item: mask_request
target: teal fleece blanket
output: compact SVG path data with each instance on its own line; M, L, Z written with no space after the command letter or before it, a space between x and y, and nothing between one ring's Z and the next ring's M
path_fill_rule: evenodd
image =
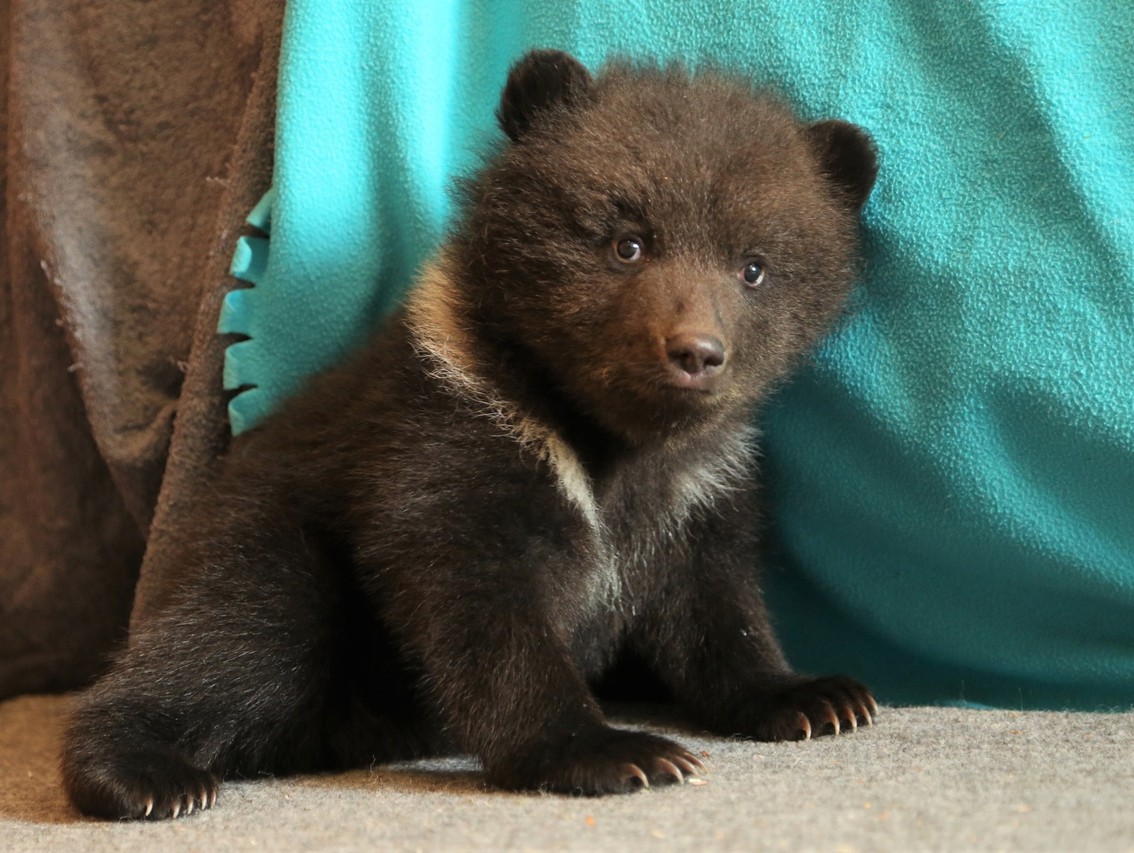
M778 395L762 418L777 555L767 586L789 656L801 670L849 672L871 683L885 701L1089 708L1134 706L1134 61L1134 5L1124 0L972 0L960 4L926 0L744 0L718 3L683 0L431 0L290 0L281 63L276 172L273 189L251 220L271 236L241 241L232 269L256 286L229 294L220 330L250 336L228 349L225 386L245 389L230 404L234 431L251 428L310 374L342 355L395 303L445 231L451 177L475 167L478 152L498 138L491 116L509 64L529 47L561 47L594 68L609 54L716 61L780 90L809 118L840 116L869 128L881 149L882 175L864 216L866 265L851 318L826 341L814 363Z

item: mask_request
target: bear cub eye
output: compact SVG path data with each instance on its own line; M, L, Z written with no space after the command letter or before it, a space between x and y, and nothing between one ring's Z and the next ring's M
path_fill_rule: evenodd
M644 257L644 249L642 240L634 236L615 238L612 244L615 256L621 263L632 264L641 261Z
M747 287L754 288L762 284L766 276L766 270L764 264L756 259L748 262L740 271L740 278Z

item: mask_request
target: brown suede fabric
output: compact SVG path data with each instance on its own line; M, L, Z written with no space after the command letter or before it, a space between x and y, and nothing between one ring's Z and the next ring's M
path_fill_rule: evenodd
M0 166L4 213L0 226L0 626L0 698L22 692L63 689L90 679L125 632L132 605L140 619L166 595L175 571L163 561L168 536L189 534L176 524L179 508L207 481L228 437L220 379L224 341L214 332L222 296L233 284L226 271L243 218L270 182L275 86L282 3L259 0L0 0L0 135L6 143Z

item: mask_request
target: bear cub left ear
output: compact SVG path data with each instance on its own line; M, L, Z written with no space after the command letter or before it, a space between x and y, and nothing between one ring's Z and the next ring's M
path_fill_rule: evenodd
M539 114L556 105L569 106L576 104L589 92L592 79L586 68L575 58L561 51L549 50L532 50L512 66L497 111L497 119L502 129L513 142L519 141Z
M874 142L866 132L857 126L840 120L827 120L808 126L806 133L814 151L819 157L825 173L846 200L855 213L861 211L874 185L878 170L877 152Z

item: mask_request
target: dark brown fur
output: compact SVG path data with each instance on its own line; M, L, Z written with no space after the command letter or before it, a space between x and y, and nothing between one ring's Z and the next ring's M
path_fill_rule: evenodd
M871 719L870 692L848 678L813 679L791 673L772 634L758 588L755 485L749 424L756 404L836 318L852 283L858 212L875 179L874 153L866 134L841 122L802 125L784 107L726 76L612 65L595 79L564 53L530 54L513 69L498 116L511 141L464 189L465 205L453 234L400 313L352 361L318 378L263 426L234 444L214 497L195 512L196 544L183 555L185 584L173 604L136 634L112 671L86 694L71 723L63 757L66 786L80 810L108 817L168 816L213 804L218 778L348 767L458 749L477 754L495 786L592 794L626 791L701 771L697 758L666 738L608 727L590 688L624 652L646 665L698 724L720 733L781 740Z

